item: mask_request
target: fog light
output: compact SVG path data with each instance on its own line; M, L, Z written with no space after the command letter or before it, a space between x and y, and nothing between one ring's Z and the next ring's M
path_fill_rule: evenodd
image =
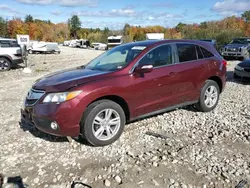
M58 128L58 124L56 122L52 122L51 124L51 128L54 130L57 130Z

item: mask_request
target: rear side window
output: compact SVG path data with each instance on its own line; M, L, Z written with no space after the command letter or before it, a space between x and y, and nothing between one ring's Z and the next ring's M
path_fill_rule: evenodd
M12 40L14 41L10 40L1 40L0 42L0 46L3 48L18 47L19 47L18 43L17 42L17 41Z
M177 44L177 49L179 58L179 62L185 62L190 61L197 60L196 49L195 45L193 44Z
M201 50L203 54L204 58L209 58L215 56L213 54L204 48L202 47L200 47Z

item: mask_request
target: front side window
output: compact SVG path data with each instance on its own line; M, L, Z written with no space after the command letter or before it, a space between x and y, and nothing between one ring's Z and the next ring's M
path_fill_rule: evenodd
M179 62L185 62L190 61L197 60L196 49L194 44L183 44L179 43L181 44L177 44L177 49L179 58Z
M167 45L163 45L165 46L161 46L151 51L143 57L139 63L139 65L153 65L154 67L158 67L162 66L171 65L173 63L173 59L171 46Z
M126 66L144 50L147 46L143 45L141 46L138 44L132 44L134 43L127 45L118 46L106 52L100 56L90 62L85 68L87 69L103 71L113 71L117 70L122 69Z

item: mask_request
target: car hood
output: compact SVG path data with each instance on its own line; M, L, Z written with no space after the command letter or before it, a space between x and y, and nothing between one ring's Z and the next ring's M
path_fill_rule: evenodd
M241 44L229 44L224 47L236 48L243 47L247 47L249 45Z
M246 68L250 68L250 59L249 59L247 60L246 60L238 64L240 67Z
M56 72L45 76L41 78L36 81L32 88L38 90L43 90L47 92L50 92L65 91L69 89L93 80L95 80L100 76L104 76L110 72L101 71L86 69L82 67L76 67L78 68L69 69L62 71Z

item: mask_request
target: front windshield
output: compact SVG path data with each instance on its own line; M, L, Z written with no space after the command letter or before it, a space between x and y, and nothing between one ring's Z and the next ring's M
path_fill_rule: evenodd
M113 71L117 70L122 69L126 66L136 57L147 47L145 46L141 46L137 44L138 45L131 43L133 44L121 45L123 46L118 46L106 52L100 56L90 62L85 68L87 69L105 71Z
M235 39L231 41L231 44L247 44L250 42L245 39Z

